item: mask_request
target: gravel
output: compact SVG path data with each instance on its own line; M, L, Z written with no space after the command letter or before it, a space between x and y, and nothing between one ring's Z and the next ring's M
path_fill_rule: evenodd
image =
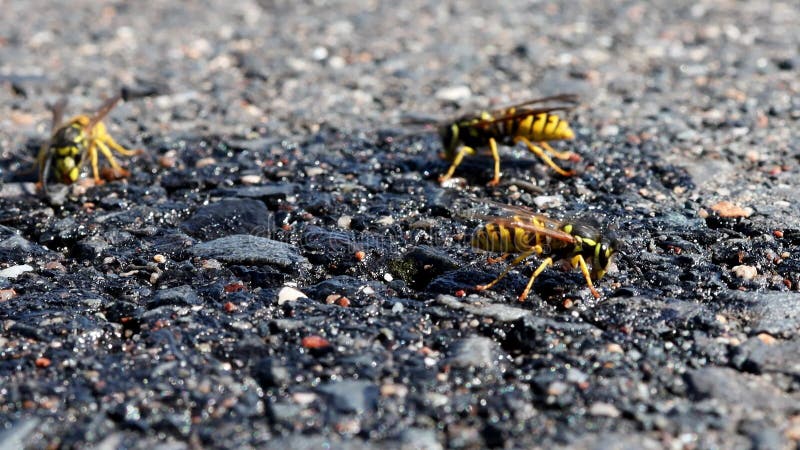
M790 2L656 2L647 4L581 0L567 4L404 1L396 2L245 0L229 2L136 2L104 4L82 0L63 5L36 0L3 2L0 35L0 448L579 448L796 448L800 443L798 364L800 317L800 205L798 201L800 11ZM591 215L621 239L621 251L593 299L579 272L552 267L538 277L526 302L516 300L535 265L521 266L489 291L474 291L506 267L470 250L469 239L488 200L529 206L559 220ZM576 177L560 177L521 148L501 147L503 179L496 189L485 185L492 173L490 159L467 157L447 187L435 182L446 167L436 133L403 119L447 118L502 104L564 92L580 94L581 106L565 114L577 138L553 146L580 154ZM69 98L68 116L90 112L120 90L126 99L104 121L121 145L146 150L141 156L119 158L132 176L98 186L83 182L65 187L52 182L49 196L35 196L36 153L50 131L48 105Z

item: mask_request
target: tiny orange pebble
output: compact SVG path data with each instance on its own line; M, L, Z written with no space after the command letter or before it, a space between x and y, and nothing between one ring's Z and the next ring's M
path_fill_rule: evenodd
M456 297L464 297L466 294L465 290L461 289L460 289L456 291L455 294Z
M336 304L339 306L344 307L349 307L350 305L350 300L346 297L342 296L336 300Z
M8 289L4 289L0 290L0 302L5 301L6 301L17 296L17 292L12 288Z
M774 230L773 233L774 237L779 238L783 238L784 234L785 233L781 230Z
M242 282L235 282L224 286L224 291L229 293L232 292L238 292L246 289Z
M35 365L40 368L45 368L50 366L51 364L51 360L45 357L40 357L35 360Z
M303 338L301 342L302 346L307 349L321 349L326 348L330 346L330 342L326 339L320 336L316 335L312 335Z
M359 261L363 261L365 258L366 257L366 253L363 251L356 251L355 254L355 258Z
M230 313L235 312L237 308L235 304L231 302L226 302L223 307L225 311L225 312Z

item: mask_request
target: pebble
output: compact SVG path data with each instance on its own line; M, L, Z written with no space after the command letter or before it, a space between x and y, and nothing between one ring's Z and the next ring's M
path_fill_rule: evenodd
M456 297L447 295L439 295L436 299L437 303L441 304L455 310L462 310L471 314L483 317L489 317L501 322L514 322L532 314L529 310L500 303L481 302L471 303L460 300Z
M553 208L558 207L562 205L564 200L563 196L559 195L555 195L549 196L547 195L535 196L533 200L536 206L541 209Z
M438 89L434 95L437 100L443 101L458 102L465 100L471 97L472 93L469 87L465 85L457 85L453 86L445 87Z
M189 235L205 240L238 234L246 234L268 236L274 232L274 224L272 215L262 201L249 198L226 198L214 203L201 207L180 225L181 229Z
M277 295L278 305L282 305L288 302L295 301L302 298L308 298L306 294L297 289L293 287L287 286L283 286L279 291Z
M556 397L560 396L565 393L569 389L569 385L563 382L555 381L549 385L546 391L548 395L556 396Z
M342 229L349 229L352 221L352 217L350 216L344 215L346 216L341 216L337 221L337 226Z
M316 392L328 400L331 405L341 413L350 413L361 414L374 411L377 407L380 394L379 388L371 382L356 380L345 380L337 382L325 384L317 387Z
M451 346L449 351L450 355L446 363L455 368L479 368L483 369L496 368L507 355L493 339L485 337L475 336L455 341Z
M731 294L731 299L726 300L732 310L743 310L749 326L756 333L766 333L773 336L786 337L794 336L800 328L800 293L794 292L742 292L736 291Z
M800 398L795 394L786 394L778 389L769 378L742 373L728 367L706 367L690 370L687 374L687 381L690 396L697 400L710 398L729 408L739 408L747 410L757 407L765 411L781 412L794 410L800 402Z
M0 271L0 278L16 278L23 273L33 271L34 269L33 267L27 264L17 265L9 267Z
M233 235L197 244L190 248L190 252L195 256L203 258L212 258L224 262L234 264L247 264L258 265L263 264L289 268L308 264L307 259L300 254L296 247L286 243L252 235Z
M187 285L183 285L175 288L166 289L157 291L147 303L147 308L152 309L163 306L187 306L198 305L202 303L202 301L192 287Z
M590 415L597 416L601 416L615 418L619 417L622 413L613 405L608 403L602 402L595 402L589 407L588 412Z
M737 277L741 279L747 280L751 280L755 278L758 274L756 267L745 265L738 265L733 267L732 266L732 270Z

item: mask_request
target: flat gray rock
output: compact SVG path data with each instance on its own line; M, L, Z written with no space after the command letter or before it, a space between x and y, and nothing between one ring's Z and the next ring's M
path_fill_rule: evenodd
M301 255L295 247L283 242L261 237L249 235L232 235L194 245L190 250L191 254L198 257L216 259L230 264L265 265L270 265L288 268L294 266L307 264L307 259Z

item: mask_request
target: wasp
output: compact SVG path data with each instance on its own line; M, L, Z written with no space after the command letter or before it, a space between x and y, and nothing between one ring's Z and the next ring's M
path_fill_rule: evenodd
M494 178L488 183L491 187L500 183L500 160L497 143L510 147L522 141L527 148L560 175L567 176L575 175L574 170L566 170L557 165L552 158L575 161L580 159L575 153L568 151L561 152L554 150L547 141L568 140L574 139L574 133L567 122L554 112L571 110L579 103L575 94L563 94L554 96L530 100L514 105L491 111L485 111L475 115L467 115L439 126L439 132L444 148L443 158L452 163L447 172L439 177L440 184L451 178L465 156L477 155L477 149L488 147L494 160ZM530 107L537 104L548 104L552 106Z
M486 251L504 253L503 259L511 254L519 254L498 277L489 283L475 287L479 291L490 289L508 274L510 270L535 254L544 258L532 275L519 297L519 301L524 301L528 296L536 277L557 261L564 261L572 268L580 269L594 298L601 298L593 284L593 280L598 280L604 276L618 247L617 239L604 236L600 232L596 220L586 218L573 221L559 221L537 214L526 208L507 205L499 205L507 212L513 214L505 217L485 216L486 223L478 228L471 239L471 246Z
M88 160L91 164L95 183L101 184L98 152L103 154L111 166L111 170L106 178L121 178L129 176L129 172L120 166L113 155L112 150L124 156L132 156L142 153L142 150L128 150L116 142L108 132L105 125L102 121L116 105L122 96L118 95L103 103L93 116L79 115L62 124L63 113L67 103L66 99L60 100L52 109L51 137L42 146L37 157L39 179L39 183L46 192L51 170L57 181L68 185L77 181L81 174L81 170Z

